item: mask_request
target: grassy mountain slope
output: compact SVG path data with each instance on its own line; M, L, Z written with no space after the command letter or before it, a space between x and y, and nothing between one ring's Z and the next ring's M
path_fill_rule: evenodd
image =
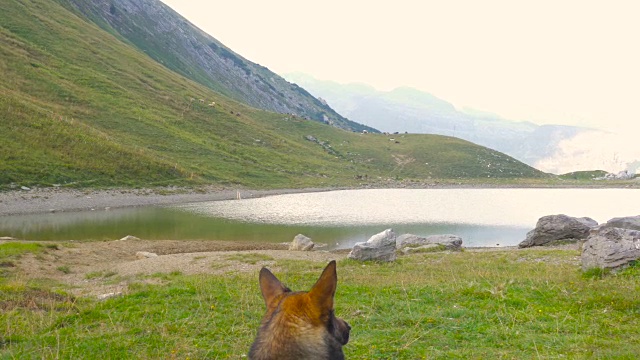
M504 155L454 138L423 135L408 135L393 141L380 134L358 134L304 119L251 108L171 71L135 48L51 0L5 0L0 17L0 184L42 185L74 183L78 186L147 186L173 184L235 184L256 187L328 186L353 184L365 175L368 180L392 178L433 178L542 177L546 175ZM206 105L215 100L215 107ZM315 141L305 139L310 134Z
M342 128L359 132L366 129L372 132L372 128L348 120L298 86L291 84L266 68L245 59L196 27L170 8L158 0L57 0L68 8L87 17L104 29L124 39L170 69L232 98L260 109L283 113L291 113Z

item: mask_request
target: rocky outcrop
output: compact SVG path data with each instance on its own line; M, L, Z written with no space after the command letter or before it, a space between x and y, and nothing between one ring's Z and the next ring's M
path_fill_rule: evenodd
M378 261L395 261L396 257L396 234L392 229L388 229L371 237L368 241L356 243L351 251L348 255L348 258L363 261L373 260Z
M301 251L310 251L314 248L315 244L313 243L312 239L302 234L299 234L295 236L293 240L290 244L288 250Z
M591 229L599 224L596 221L588 217L578 218L572 217L562 214L558 215L550 215L540 218L537 223L535 229L527 233L526 239L519 244L520 248L536 246L549 245L558 241L575 241L587 238Z
M434 251L438 249L457 251L461 249L463 241L462 238L456 235L447 234L439 235L431 235L426 237L410 234L404 234L397 237L396 242L396 248L401 250L404 253L427 251Z
M608 227L606 228L614 227L633 230L640 230L640 215L636 216L622 217L613 218L608 221L600 226L603 228Z
M613 227L604 227L592 232L584 244L581 257L583 270L588 270L593 268L612 269L620 269L639 259L640 259L640 231Z

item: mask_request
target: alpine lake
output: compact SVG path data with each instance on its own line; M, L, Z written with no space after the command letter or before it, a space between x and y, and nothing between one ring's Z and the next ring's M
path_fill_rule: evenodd
M388 228L393 228L397 235L408 233L424 236L438 234L454 234L462 237L464 247L491 247L514 246L524 240L527 232L534 228L538 219L544 215L561 214L577 217L589 217L601 224L614 217L640 215L640 190L634 189L466 189L382 189L346 190L280 195L258 198L193 203L158 207L136 207L78 212L66 212L0 217L0 234L26 240L113 240L129 235L149 240L195 240L269 242L280 243L289 242L298 234L304 234L327 250L348 248Z

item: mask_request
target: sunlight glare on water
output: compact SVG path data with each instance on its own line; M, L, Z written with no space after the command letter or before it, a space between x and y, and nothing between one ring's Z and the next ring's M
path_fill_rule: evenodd
M430 223L448 223L505 226L533 226L540 217L553 214L564 214L577 217L590 217L599 222L605 222L613 217L637 215L640 211L640 191L620 189L366 189L281 195L262 198L201 203L185 205L180 208L205 215L243 221L279 224L345 225L407 224Z

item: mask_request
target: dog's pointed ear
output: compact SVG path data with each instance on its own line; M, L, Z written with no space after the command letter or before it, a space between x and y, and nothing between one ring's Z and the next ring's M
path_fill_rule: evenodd
M308 293L313 302L323 311L329 311L333 310L333 305L337 284L336 260L333 260L327 265L316 283Z
M268 308L270 308L270 305L274 299L285 292L286 292L286 288L267 268L263 267L260 272L259 277L259 282L262 295Z

